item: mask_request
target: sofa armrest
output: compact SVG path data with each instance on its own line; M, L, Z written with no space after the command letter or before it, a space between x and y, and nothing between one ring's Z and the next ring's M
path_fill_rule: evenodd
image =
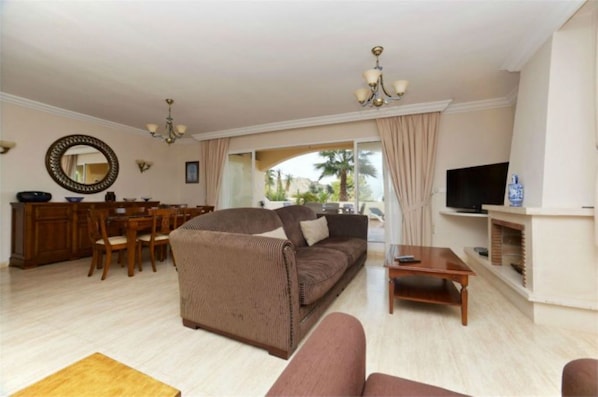
M201 230L177 229L170 234L170 241L178 270L181 316L185 324L190 324L265 348L272 354L286 358L297 347L299 335L299 292L294 249L288 240L241 234Z
M330 236L331 237L352 237L367 240L368 230L368 217L364 215L352 214L324 214L327 220Z
M331 313L324 318L299 350L267 393L266 396L357 396L362 394L365 382L366 349L365 334L361 323L353 316L342 313Z
M583 358L570 361L564 367L562 372L561 389L561 393L563 397L582 396L598 396L598 360L590 358Z

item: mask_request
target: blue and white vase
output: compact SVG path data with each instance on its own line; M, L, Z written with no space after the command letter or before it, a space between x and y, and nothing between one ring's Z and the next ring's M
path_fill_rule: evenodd
M510 204L510 206L515 207L521 207L523 202L524 195L524 191L523 186L519 181L518 175L514 174L512 177L511 183L508 186L508 197Z

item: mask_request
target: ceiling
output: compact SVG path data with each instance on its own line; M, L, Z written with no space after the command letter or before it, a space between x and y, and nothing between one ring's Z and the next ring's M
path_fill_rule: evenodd
M361 72L374 66L375 59L369 50L377 44L385 47L380 59L386 82L404 78L410 81L408 92L396 105L401 106L451 100L452 105L512 96L518 84L518 71L542 43L584 4L578 0L518 1L268 1L5 1L1 2L1 90L5 98L22 98L140 129L148 122L163 123L167 113L166 97L175 99L172 113L176 123L186 124L190 135L195 137L225 135L230 131L257 130L263 125L293 125L293 121L365 112L353 97L353 90L364 86Z

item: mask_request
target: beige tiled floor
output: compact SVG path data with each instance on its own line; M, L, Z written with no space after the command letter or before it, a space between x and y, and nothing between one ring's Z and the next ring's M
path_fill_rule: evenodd
M127 277L125 270L114 264L106 281L101 282L99 272L90 278L86 277L89 259L45 266L25 271L12 268L0 268L0 395L10 394L96 351L101 352L181 390L184 396L263 395L288 362L271 356L264 351L200 330L191 330L182 326L178 312L177 273L169 263L160 263L156 274L149 266L132 278ZM394 315L388 315L385 273L380 257L374 257L328 310L351 313L361 320L365 328L368 344L367 373L378 371L430 383L472 395L529 396L559 395L561 369L568 360L580 357L598 357L598 335L534 325L479 276L470 280L469 326L461 326L458 308L397 301Z

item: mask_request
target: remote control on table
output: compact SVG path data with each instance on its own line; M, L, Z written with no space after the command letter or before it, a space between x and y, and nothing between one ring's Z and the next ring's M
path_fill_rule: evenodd
M419 263L422 261L418 259L411 257L413 258L404 258L398 259L399 263L405 264L410 263Z
M412 255L400 255L402 256L397 256L396 255L395 260L400 261L406 259L414 259L414 256Z

